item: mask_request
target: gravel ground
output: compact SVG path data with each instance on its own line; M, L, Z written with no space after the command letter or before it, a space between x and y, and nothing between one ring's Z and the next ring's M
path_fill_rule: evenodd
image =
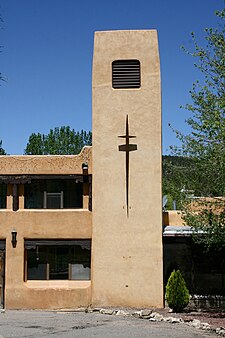
M156 309L156 311L165 316L169 316L178 317L182 318L185 322L190 321L194 319L198 319L202 322L210 324L213 328L224 327L225 329L225 310L217 310L205 311L207 310L197 311L185 312L177 314L173 313L170 313L168 309L163 309L159 310L158 308L158 312Z

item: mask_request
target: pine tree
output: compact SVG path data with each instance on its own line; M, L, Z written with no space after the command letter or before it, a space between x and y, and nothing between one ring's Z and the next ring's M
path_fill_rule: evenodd
M2 147L2 140L0 140L0 155L6 155L6 153L4 149Z
M188 305L190 296L189 297L189 292L186 286L185 280L184 279L180 271L181 270L173 270L168 280L166 287L166 300L168 304L169 307L175 312L180 312Z

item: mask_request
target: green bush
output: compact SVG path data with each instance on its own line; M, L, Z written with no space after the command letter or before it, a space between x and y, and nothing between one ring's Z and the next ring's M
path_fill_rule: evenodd
M168 304L169 307L175 312L180 312L188 305L189 301L189 292L186 286L185 280L184 279L180 271L181 270L173 270L168 280L166 287L166 300Z

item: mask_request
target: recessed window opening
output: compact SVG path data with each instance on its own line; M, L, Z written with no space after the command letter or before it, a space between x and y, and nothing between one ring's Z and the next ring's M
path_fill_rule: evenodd
M116 60L112 62L112 87L115 89L131 89L140 88L141 84L141 82L140 61L135 59L132 59L128 60Z
M60 180L52 179L34 179L30 183L26 183L24 187L24 191L25 209L40 209L44 208L48 209L73 208L83 208L83 184L75 180L69 179L58 179Z
M3 209L1 208L5 209L6 207L6 203L7 189L7 185L3 183L1 183L0 186L0 209Z
M26 262L25 280L90 280L91 264L91 240L26 240L25 242Z

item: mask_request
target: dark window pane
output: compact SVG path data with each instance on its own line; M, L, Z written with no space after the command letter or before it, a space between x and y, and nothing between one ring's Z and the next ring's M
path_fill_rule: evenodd
M7 185L3 183L1 184L0 185L0 208L6 208L6 203L7 189Z
M71 279L76 280L90 280L91 264L91 241L85 241L86 243L85 247L82 245L77 245L72 248L71 261Z
M47 279L47 259L46 261L47 255L46 248L36 247L35 249L31 249L27 251L27 279L30 280L43 280Z
M72 179L61 179L57 180L53 179L48 180L33 180L29 183L25 184L25 208L29 209L32 208L46 208L50 209L55 208L83 208L83 184Z
M43 194L46 189L45 181L43 180L32 180L31 183L26 183L24 186L24 197L25 209L29 209L36 208L40 209L43 208L43 200L44 202Z
M65 180L61 180L49 179L50 180L45 180L46 190L49 193L60 193L64 188L64 184Z
M66 245L67 240L63 240L64 246L59 244L63 241L58 241L59 245L57 245L57 241L52 241L52 245L41 245L42 240L38 240L38 245L36 245L34 240L30 241L25 241L25 247L27 251L27 279L46 280L44 279L57 280L65 280L69 279L78 280L90 280L91 258L91 240L73 240L74 244L73 245L69 245L70 241L68 239L68 245Z
M82 208L83 206L83 184L80 182L76 183L75 180L67 180L65 181L64 182L64 208Z
M50 247L49 250L49 268L50 266L49 275L49 279L55 279L53 280L62 279L69 279L69 262L68 264L69 256L69 247L64 247L58 246L60 247Z

